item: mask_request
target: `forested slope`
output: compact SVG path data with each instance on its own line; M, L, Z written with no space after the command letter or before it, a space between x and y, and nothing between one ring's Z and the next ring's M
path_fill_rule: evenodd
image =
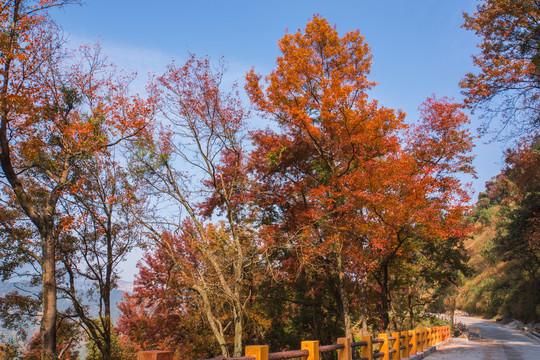
M468 312L490 316L504 316L511 317L527 322L540 320L540 143L537 137L524 142L515 150L508 150L505 161L506 165L502 172L491 181L487 183L485 192L480 193L473 218L480 231L465 244L470 256L470 264L475 270L475 274L464 281L464 286L460 289L457 305Z

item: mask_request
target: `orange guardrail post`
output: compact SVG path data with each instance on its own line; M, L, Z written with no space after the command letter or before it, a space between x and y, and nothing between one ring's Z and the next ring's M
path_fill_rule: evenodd
M418 330L419 334L418 339L418 343L417 352L423 352L424 347L424 343L425 331L424 329L420 329Z
M392 350L396 350L395 351L390 358L392 360L400 360L400 333L397 332L390 335L394 338L395 338L391 347Z
M309 354L306 360L319 360L319 341L302 341L301 344L301 350L308 350Z
M447 327L446 325L443 329L443 341L446 341L447 339L447 335L448 335L447 331Z
M345 349L341 349L337 350L337 356L338 360L352 360L351 338L347 337L343 338L338 338L337 343L339 344L343 344Z
M155 350L153 351L141 351L137 352L136 356L137 360L173 360L173 352L171 351L163 351Z
M417 349L417 339L416 330L410 330L408 331L409 335L409 356L414 355L416 355Z
M373 339L371 335L365 335L367 336L362 336L361 341L366 341L367 345L362 347L361 350L361 357L369 360L373 360L373 343L372 341Z
M409 344L409 332L407 331L403 331L399 334L404 337L403 340L400 336L400 347L403 346L404 348L401 352L401 358L408 358L409 356L409 349L410 351Z
M246 346L245 349L245 356L255 357L255 360L268 360L268 356L269 350L268 345L256 345L252 346Z
M390 350L389 343L389 335L383 333L378 335L378 338L380 338L384 340L384 342L380 344L379 352L385 353L383 354L385 355L381 358L384 360L390 360L389 355L389 348Z

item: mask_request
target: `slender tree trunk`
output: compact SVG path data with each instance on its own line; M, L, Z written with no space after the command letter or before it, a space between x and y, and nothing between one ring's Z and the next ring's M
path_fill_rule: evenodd
M368 276L364 274L364 275L361 286L362 296L361 302L362 300L361 311L362 335L368 335L367 316L367 281L366 276Z
M42 261L42 280L43 292L42 296L43 304L43 312L40 330L42 345L42 360L55 359L56 349L56 327L57 309L56 278L55 240L53 230L48 225L42 241L43 254Z
M452 304L451 319L451 337L455 336L454 335L454 325L455 319L456 301L457 297L454 297Z
M339 275L339 288L340 298L342 306L344 326L345 330L345 337L352 337L351 324L348 295L345 288L345 275L343 267L343 259L341 251L342 247L340 245L340 249L337 254L338 269Z
M105 276L106 276L104 285L103 294L104 310L105 316L103 320L103 329L104 337L103 340L104 344L103 360L110 360L112 357L112 352L111 345L112 341L111 326L111 294L113 270L113 250L112 227L112 221L111 216L108 216L108 223L107 228L109 233L107 235L107 267Z
M389 311L388 288L388 266L385 262L382 266L381 297L381 318L383 322L383 329L384 331L388 329L390 321L389 316Z
M203 307L205 311L206 316L212 331L219 345L223 356L225 357L229 357L229 352L225 338L222 329L218 325L218 321L215 317L212 310L210 301L208 295L206 291L202 286L198 285L194 285L193 288L195 290L200 294L202 301Z
M408 293L408 298L407 296L408 301L409 319L409 329L414 329L414 309L412 301L412 296L411 291L409 286Z

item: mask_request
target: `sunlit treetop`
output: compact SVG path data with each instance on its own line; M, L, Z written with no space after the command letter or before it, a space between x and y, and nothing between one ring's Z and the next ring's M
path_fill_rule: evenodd
M468 73L461 83L468 105L485 111L485 122L481 130L485 132L498 132L497 136L508 137L518 136L539 128L540 80L540 3L532 0L484 0L479 4L474 14L464 14L465 22L463 27L474 32L482 39L478 46L482 52L473 57L474 64L480 69L477 73ZM501 124L494 124L497 120Z

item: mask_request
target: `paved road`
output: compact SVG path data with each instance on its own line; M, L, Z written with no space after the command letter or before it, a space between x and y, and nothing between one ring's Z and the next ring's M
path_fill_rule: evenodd
M456 322L462 322L468 327L476 327L480 328L482 340L478 340L463 342L452 342L444 346L433 354L426 357L426 359L433 360L536 360L540 360L540 342L532 339L515 330L493 322L471 317L457 317Z

